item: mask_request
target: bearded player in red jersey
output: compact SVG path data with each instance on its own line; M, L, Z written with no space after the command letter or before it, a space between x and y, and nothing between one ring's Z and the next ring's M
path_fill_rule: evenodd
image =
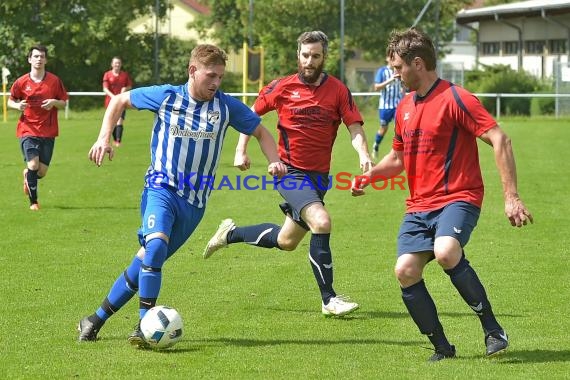
M17 135L26 165L23 173L24 177L24 192L29 197L30 209L35 211L39 210L38 197L38 180L46 176L53 153L55 140L58 135L58 115L57 110L65 107L68 99L68 94L61 80L55 75L46 71L45 67L47 62L47 50L45 46L38 45L29 49L28 60L31 66L31 71L17 79L11 87L8 106L22 112L17 125Z
M387 50L392 65L403 82L411 91L399 104L396 112L395 133L391 151L370 171L353 181L352 193L356 196L363 194L363 188L376 178L390 178L405 170L408 176L410 195L407 200L407 210L398 235L398 255L395 272L400 285L404 304L422 334L426 334L436 350L429 361L436 361L457 356L455 348L448 340L439 319L436 308L423 280L423 269L433 258L440 265L464 300L478 316L483 329L487 357L504 352L508 346L508 337L495 317L485 290L475 271L466 258L464 249L479 218L484 190L478 156L477 137L492 146L503 186L505 213L512 225L519 227L533 221L532 216L518 196L516 168L510 140L476 98L466 90L439 78L436 72L436 55L432 40L425 34L415 29L402 32L392 32Z
M329 186L329 173L332 149L341 121L346 125L351 136L353 146L359 156L360 168L364 171L372 167L364 131L362 117L347 87L337 79L323 72L328 46L328 38L322 31L313 31L302 33L298 39L298 73L273 81L261 91L253 106L253 110L260 115L276 109L278 116L279 144L280 159L288 166L288 174L277 182L277 189L286 202L280 205L286 216L283 226L267 223L237 228L231 219L224 220L204 250L204 258L211 256L215 251L230 244L243 242L255 246L291 251L295 249L307 233L311 232L309 260L321 294L322 304L321 312L326 316L342 316L356 310L360 305L336 293L333 288L333 267L331 249L329 243L331 231L331 220L323 200ZM251 165L246 149L249 138L242 134L237 146L234 166L246 171Z

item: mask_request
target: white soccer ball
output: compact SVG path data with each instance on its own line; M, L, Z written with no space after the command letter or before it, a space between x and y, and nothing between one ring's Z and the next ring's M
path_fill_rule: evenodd
M179 313L173 308L161 305L150 308L140 322L140 328L147 342L151 348L162 349L171 347L177 343L181 338L183 334L183 321Z

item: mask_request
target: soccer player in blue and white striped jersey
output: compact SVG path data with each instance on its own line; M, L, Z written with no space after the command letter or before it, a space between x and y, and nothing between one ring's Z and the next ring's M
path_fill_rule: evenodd
M379 146L387 130L389 123L394 119L395 111L399 103L405 94L405 91L401 83L399 74L395 74L391 66L388 64L379 68L376 73L374 87L375 90L380 90L379 105L379 114L380 126L376 134L372 153L374 161L378 159L378 154Z
M147 171L141 203L142 223L138 234L141 247L126 270L119 276L96 312L79 322L79 341L95 341L102 325L139 291L139 316L141 320L150 307L155 307L161 285L161 267L191 235L202 219L212 186L203 186L203 178L213 179L219 162L224 138L230 125L239 132L256 137L262 150L269 162L268 171L271 175L283 176L287 171L285 165L280 162L275 141L271 133L261 124L261 119L243 103L219 90L225 70L227 57L224 51L213 45L203 44L192 50L188 67L189 81L182 85L163 85L138 88L115 96L107 108L98 139L89 152L89 158L100 167L106 155L112 160L113 150L109 143L112 129L126 107L150 111L155 114L151 138L151 163ZM129 342L138 347L147 347L146 342L138 324L134 331L129 337Z

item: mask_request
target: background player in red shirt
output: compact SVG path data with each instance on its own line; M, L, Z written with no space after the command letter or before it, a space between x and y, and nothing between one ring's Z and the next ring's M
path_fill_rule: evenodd
M439 78L436 72L436 57L432 39L414 28L403 32L392 32L387 50L393 67L411 91L397 107L395 135L391 151L370 171L353 181L352 193L356 196L363 194L363 188L378 176L389 178L407 170L410 194L407 200L407 210L398 237L398 258L394 269L400 284L404 303L421 333L427 335L436 350L429 360L434 361L455 357L455 347L449 343L441 325L434 302L429 293L422 277L424 267L434 258L448 275L461 296L479 317L484 333L487 357L506 351L508 344L507 335L495 317L483 286L466 257L463 249L477 223L483 198L483 185L478 158L477 137L492 146L503 186L506 215L513 226L521 227L534 220L518 195L515 162L510 140L476 98L467 91Z
M102 80L103 90L106 94L105 101L105 107L107 107L112 97L119 94L127 91L131 89L133 85L132 80L127 72L121 70L122 64L122 59L116 56L112 58L111 65L111 70L105 72ZM120 146L122 140L124 120L126 115L126 110L122 114L113 130L112 136L116 147Z
M283 226L267 223L237 228L231 219L224 220L204 250L204 259L219 249L233 243L243 242L264 248L277 248L288 251L294 250L307 233L311 232L309 258L322 298L322 314L339 316L347 314L357 309L359 304L349 301L347 297L337 295L333 288L332 256L329 242L331 230L331 218L323 202L329 183L329 173L332 149L341 121L346 125L351 136L353 148L358 152L360 166L363 171L372 167L360 113L347 87L337 79L323 72L328 46L328 38L323 32L314 31L302 33L298 39L298 73L273 81L261 91L253 106L254 111L260 115L276 109L278 116L279 144L280 159L288 166L288 174L278 181L277 188L286 202L280 205L286 216ZM243 170L250 168L250 160L246 152L248 137L242 134L236 150L234 165Z
M57 110L65 107L68 99L68 94L61 80L55 75L45 70L45 66L47 62L47 50L45 46L38 45L31 48L28 53L28 61L32 67L30 73L21 76L12 85L7 105L22 112L17 125L17 135L26 165L23 173L24 177L24 191L30 201L30 209L35 211L39 210L38 197L38 180L46 175L53 154L55 139L58 135L58 121Z

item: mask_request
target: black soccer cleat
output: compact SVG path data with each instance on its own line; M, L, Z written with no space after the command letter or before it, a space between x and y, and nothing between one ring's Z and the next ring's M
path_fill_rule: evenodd
M78 328L79 334L78 341L96 341L98 332L99 332L100 326L96 326L88 317L85 317L79 321Z
M150 348L150 346L146 340L140 328L140 320L135 327L133 332L129 335L128 340L128 341L133 347L141 349L145 349Z
M436 362L440 361L444 359L456 358L456 350L454 345L451 345L449 350L436 349L434 354L427 360L430 362Z
M507 335L503 330L499 330L490 332L485 336L486 352L486 356L489 357L505 353L509 344Z

